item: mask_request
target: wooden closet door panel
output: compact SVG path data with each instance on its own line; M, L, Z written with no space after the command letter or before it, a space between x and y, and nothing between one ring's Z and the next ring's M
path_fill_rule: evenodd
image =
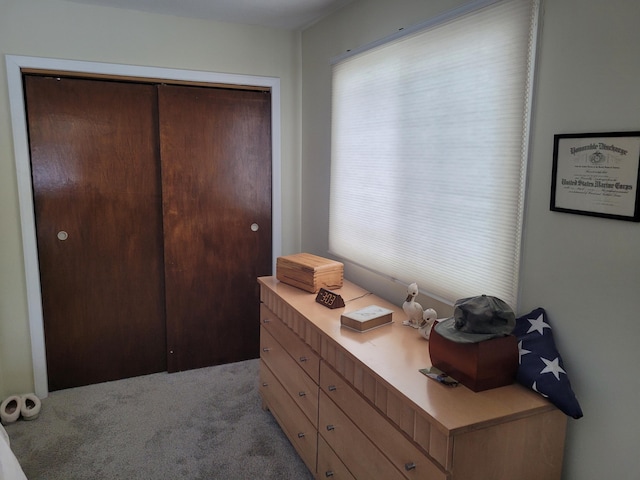
M259 293L256 277L271 272L271 131L270 94L265 92L189 87L161 86L159 90L159 105L165 246L165 268L168 356L169 372L259 357Z
M39 264L40 268L49 389L54 390L166 370L166 331L165 327L162 237L156 91L154 86L91 80L25 76L25 87L31 154Z

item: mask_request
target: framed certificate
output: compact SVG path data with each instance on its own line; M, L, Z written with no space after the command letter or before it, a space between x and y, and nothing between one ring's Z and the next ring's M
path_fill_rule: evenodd
M640 132L613 132L602 133L558 134L554 136L553 166L550 209L555 211L640 222L640 197L638 192L640 164Z

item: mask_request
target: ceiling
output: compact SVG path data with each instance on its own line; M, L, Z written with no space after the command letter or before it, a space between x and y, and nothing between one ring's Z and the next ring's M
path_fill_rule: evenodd
M79 3L115 7L155 13L220 21L294 30L306 27L354 0L70 0Z

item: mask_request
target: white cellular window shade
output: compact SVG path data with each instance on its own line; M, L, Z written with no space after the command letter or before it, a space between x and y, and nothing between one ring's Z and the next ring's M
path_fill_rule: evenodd
M403 37L338 61L333 67L331 188L329 248L332 254L406 284L416 281L422 291L451 304L457 299L482 294L498 296L516 308L526 163L528 151L529 123L538 7L537 0L505 0L490 2L474 2L463 15L444 16L441 21Z

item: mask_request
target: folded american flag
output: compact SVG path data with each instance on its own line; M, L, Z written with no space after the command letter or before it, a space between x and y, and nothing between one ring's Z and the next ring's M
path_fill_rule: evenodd
M567 415L577 419L582 417L583 413L573 391L561 356L557 350L546 312L543 308L537 308L527 315L517 318L513 334L518 340L520 366L517 375L518 382L544 396Z

